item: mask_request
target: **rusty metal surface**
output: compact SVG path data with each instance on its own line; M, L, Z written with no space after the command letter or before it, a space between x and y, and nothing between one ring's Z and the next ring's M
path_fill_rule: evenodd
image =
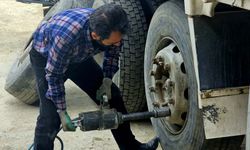
M248 94L249 87L247 86L243 86L245 87L237 87L231 88L215 89L205 90L201 91L200 95L202 99L208 98L219 97L226 96L235 95L244 94Z
M221 107L223 108L216 107L216 104L212 104L212 105L203 106L202 109L203 118L209 120L210 122L215 124L219 122L219 115L223 113L226 113L227 112L227 108L225 107Z
M243 135L246 133L247 108L247 102L248 94L241 94L239 95L235 95L216 97L204 99L201 100L202 104L202 108L201 110L203 115L204 129L207 140L208 139L224 137L232 136Z

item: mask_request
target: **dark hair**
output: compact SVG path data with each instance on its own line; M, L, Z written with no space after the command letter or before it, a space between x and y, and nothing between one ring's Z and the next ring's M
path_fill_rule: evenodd
M129 28L129 24L126 12L123 10L121 6L113 4L106 4L98 8L91 14L90 19L90 29L92 32L96 32L101 38L102 40L105 39L109 38L110 35L112 31L118 31L122 33L122 34L126 34Z

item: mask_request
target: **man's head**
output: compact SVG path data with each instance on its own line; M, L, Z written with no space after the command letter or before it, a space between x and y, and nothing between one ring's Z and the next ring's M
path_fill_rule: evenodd
M129 24L126 12L123 10L121 6L113 4L106 4L96 9L94 13L90 16L90 25L91 35L93 39L97 41L103 45L108 46L114 45L119 46L123 35L126 34L129 28Z

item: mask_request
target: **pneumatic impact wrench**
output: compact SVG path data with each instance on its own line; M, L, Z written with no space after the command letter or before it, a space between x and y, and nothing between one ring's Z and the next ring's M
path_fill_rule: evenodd
M109 109L107 96L105 95L104 94L103 99L103 100L100 105L100 110L90 112L86 112L80 113L78 117L72 121L75 126L80 128L82 131L101 130L110 129L114 129L118 128L119 124L121 124L126 121L140 120L144 119L148 119L152 117L156 118L169 116L171 115L170 108L166 107L159 109L154 109L153 111L124 114L118 112L114 109Z
M83 131L99 130L114 129L118 128L119 125L126 121L140 120L144 119L148 119L152 117L157 118L169 116L171 115L170 108L166 107L159 109L158 108L148 112L143 112L124 114L118 112L114 109L109 109L108 99L106 95L103 95L103 98L100 104L100 110L90 112L86 112L80 113L78 117L72 120L73 123L75 127L78 127ZM62 128L62 127L51 137L54 137L58 139L61 145L61 150L63 150L64 146L63 142L61 138L57 136L57 134ZM33 148L34 144L33 144L27 149L30 150Z

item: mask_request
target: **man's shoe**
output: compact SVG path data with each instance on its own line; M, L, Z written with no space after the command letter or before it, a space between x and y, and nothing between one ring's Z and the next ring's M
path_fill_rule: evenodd
M140 145L138 150L156 150L158 146L159 140L159 139L160 138L156 137L154 138L148 142L146 143L144 143Z

